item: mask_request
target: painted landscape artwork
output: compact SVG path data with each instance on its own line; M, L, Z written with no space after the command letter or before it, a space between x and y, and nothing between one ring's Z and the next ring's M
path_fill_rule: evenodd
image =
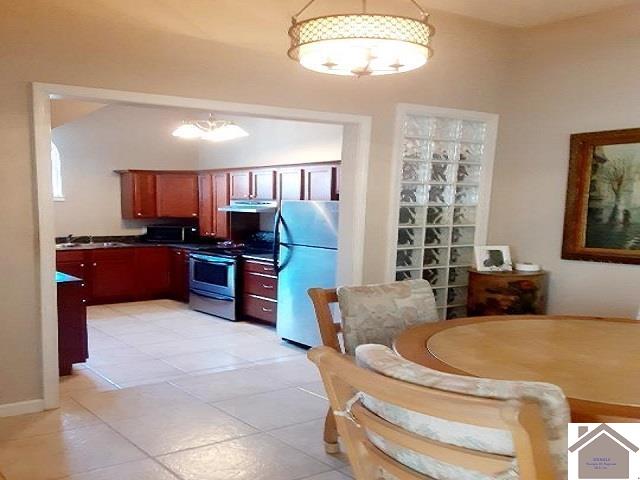
M591 176L589 184L589 191L585 243L585 247L627 250L640 250L640 143L628 143L596 146L591 160Z

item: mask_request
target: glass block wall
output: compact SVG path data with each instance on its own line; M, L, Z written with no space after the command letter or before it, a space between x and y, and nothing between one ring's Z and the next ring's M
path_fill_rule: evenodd
M420 115L407 115L404 121L402 145L402 164L396 259L396 280L424 278L430 282L434 291L441 318L455 318L466 316L466 307L468 271L473 262L473 248L475 241L479 192L487 126L484 122Z

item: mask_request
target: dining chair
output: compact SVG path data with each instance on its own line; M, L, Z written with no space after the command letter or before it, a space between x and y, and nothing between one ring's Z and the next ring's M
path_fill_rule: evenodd
M323 345L354 356L356 347L361 344L374 343L391 346L395 337L410 326L439 320L435 298L430 285L426 280L419 279L387 284L378 284L362 286L347 286L336 289L328 289L312 288L308 292L314 306ZM332 412L330 408L325 418L324 437L325 449L327 453L335 453L339 452L338 435ZM332 304L339 304L340 318L334 318L332 311ZM338 334L342 334L342 342Z
M312 349L307 355L319 368L336 420L338 429L357 480L488 480L492 479L549 480L566 479L566 428L570 420L568 404L560 388L550 384L493 380L446 374L404 360L387 347L380 345L364 345L357 348L355 359L324 346Z

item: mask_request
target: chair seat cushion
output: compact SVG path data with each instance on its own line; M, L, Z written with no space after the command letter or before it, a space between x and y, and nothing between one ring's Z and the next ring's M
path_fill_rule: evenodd
M477 397L507 400L534 400L540 407L546 429L550 452L558 472L558 479L566 478L566 446L567 425L570 421L570 411L565 397L561 389L555 385L533 382L502 381L447 374L404 360L387 347L380 345L362 345L356 349L356 358L359 365L389 377L444 391L466 394ZM510 431L464 424L445 420L404 409L365 395L363 402L366 407L388 421L416 434L441 442L479 451L515 457L515 451ZM371 442L400 462L424 474L439 480L486 480L492 478L507 479L518 478L515 460L512 468L495 477L491 477L436 461L430 458L387 443L374 435L370 435Z

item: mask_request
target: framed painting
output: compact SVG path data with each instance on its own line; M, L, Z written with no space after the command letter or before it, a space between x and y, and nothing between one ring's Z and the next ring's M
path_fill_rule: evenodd
M640 129L634 129L575 134L571 136L570 160L562 255L563 259L640 264Z

